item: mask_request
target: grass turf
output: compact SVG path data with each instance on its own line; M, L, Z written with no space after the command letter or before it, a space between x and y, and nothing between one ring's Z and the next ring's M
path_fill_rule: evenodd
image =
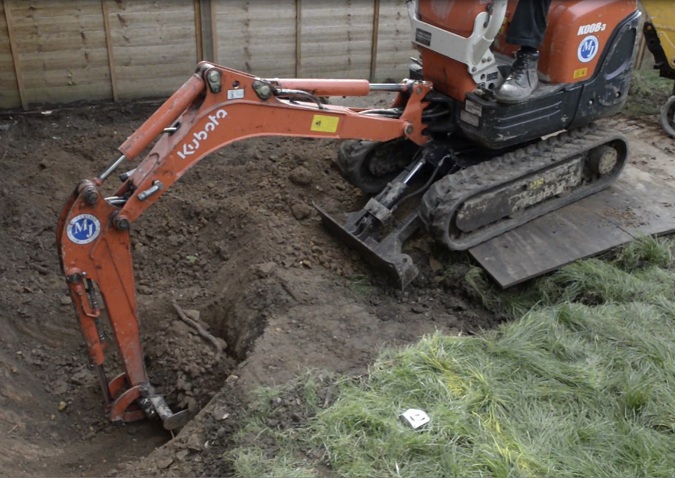
M448 477L452 476L671 477L675 468L675 275L672 270L672 243L647 239L631 244L613 258L580 262L522 289L508 292L496 291L474 271L469 278L487 305L500 312L506 311L519 317L497 330L470 337L430 336L403 350L386 350L365 377L318 379L311 372L296 383L291 395L308 418L290 426L269 426L273 402L289 395L289 389L264 390L256 417L239 437L239 445L227 456L240 476ZM424 409L432 419L428 426L414 431L397 419L407 408ZM320 391L330 385L336 388L336 400L319 400Z

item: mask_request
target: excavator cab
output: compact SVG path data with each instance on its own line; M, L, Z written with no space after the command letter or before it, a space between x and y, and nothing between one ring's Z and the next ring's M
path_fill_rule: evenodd
M546 35L540 49L539 72L540 84L526 103L517 105L506 105L495 101L493 92L509 69L515 47L506 43L505 38L517 1L492 2L419 0L417 12L411 9L410 13L416 44L420 51L421 77L434 84L434 89L447 95L458 104L456 128L473 141L490 148L501 148L523 143L564 129L575 128L620 111L627 98L638 28L639 13L634 0L587 1L554 0L550 7ZM484 44L494 36L489 48Z

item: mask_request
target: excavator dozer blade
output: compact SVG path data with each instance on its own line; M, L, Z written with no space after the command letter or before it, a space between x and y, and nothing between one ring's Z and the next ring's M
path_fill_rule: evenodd
M342 224L316 204L314 204L322 219L324 226L340 240L357 251L374 267L384 272L403 289L418 275L418 269L409 255L402 252L402 247L404 243L421 224L421 220L416 212L410 215L381 240L374 239L374 231L370 230L355 234L357 218L362 217L362 212L350 213L346 222Z

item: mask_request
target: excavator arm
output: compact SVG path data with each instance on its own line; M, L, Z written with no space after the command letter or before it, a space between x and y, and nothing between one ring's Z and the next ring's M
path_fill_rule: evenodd
M202 61L198 66L194 75L171 96L147 121L120 146L122 156L96 178L79 182L61 214L57 230L57 245L62 267L91 361L98 372L105 402L111 421L126 422L158 416L168 430L182 426L187 418L187 411L173 413L159 394L153 389L144 366L130 244L130 230L132 223L182 176L192 166L210 153L238 140L262 136L286 136L384 141L405 137L418 144L425 143L423 112L428 105L425 98L432 88L430 83L421 81L374 85L365 80L278 79L267 80ZM394 105L399 113L392 116L391 111L371 110L323 104L319 97L364 96L375 90L398 92ZM108 339L101 322L106 315L124 372L109 380L104 369ZM123 182L112 197L104 197L101 190L104 183L123 163L135 160L151 146L150 152L133 168L120 176ZM104 303L106 314L102 315L99 294Z

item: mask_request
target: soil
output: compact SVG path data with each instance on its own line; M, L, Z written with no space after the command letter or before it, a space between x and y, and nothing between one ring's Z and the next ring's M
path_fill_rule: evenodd
M388 284L351 250L337 241L321 226L313 201L332 211L360 209L366 198L341 178L333 164L337 141L278 138L247 140L231 145L201 161L133 225L132 240L143 344L149 377L174 409L189 409L195 418L175 436L164 430L159 422L146 420L120 426L110 424L103 408L98 378L89 363L57 257L54 230L66 198L80 180L98 175L119 155L115 149L157 108L157 102L88 106L0 116L0 195L3 205L0 215L0 449L0 476L202 475L221 476L229 474L221 456L245 415L251 391L261 385L283 384L307 369L321 369L349 374L362 374L383 347L405 345L437 330L447 334L470 333L494 327L504 319L485 311L461 280L471 261L460 254L448 269L434 256L431 238L416 235L408 246L422 273L404 292ZM615 122L632 137L648 138L650 145L673 155L675 142L659 129L655 116ZM172 305L172 299L226 345L225 354L217 358L213 345L180 319ZM116 359L113 353L108 364L114 371Z

